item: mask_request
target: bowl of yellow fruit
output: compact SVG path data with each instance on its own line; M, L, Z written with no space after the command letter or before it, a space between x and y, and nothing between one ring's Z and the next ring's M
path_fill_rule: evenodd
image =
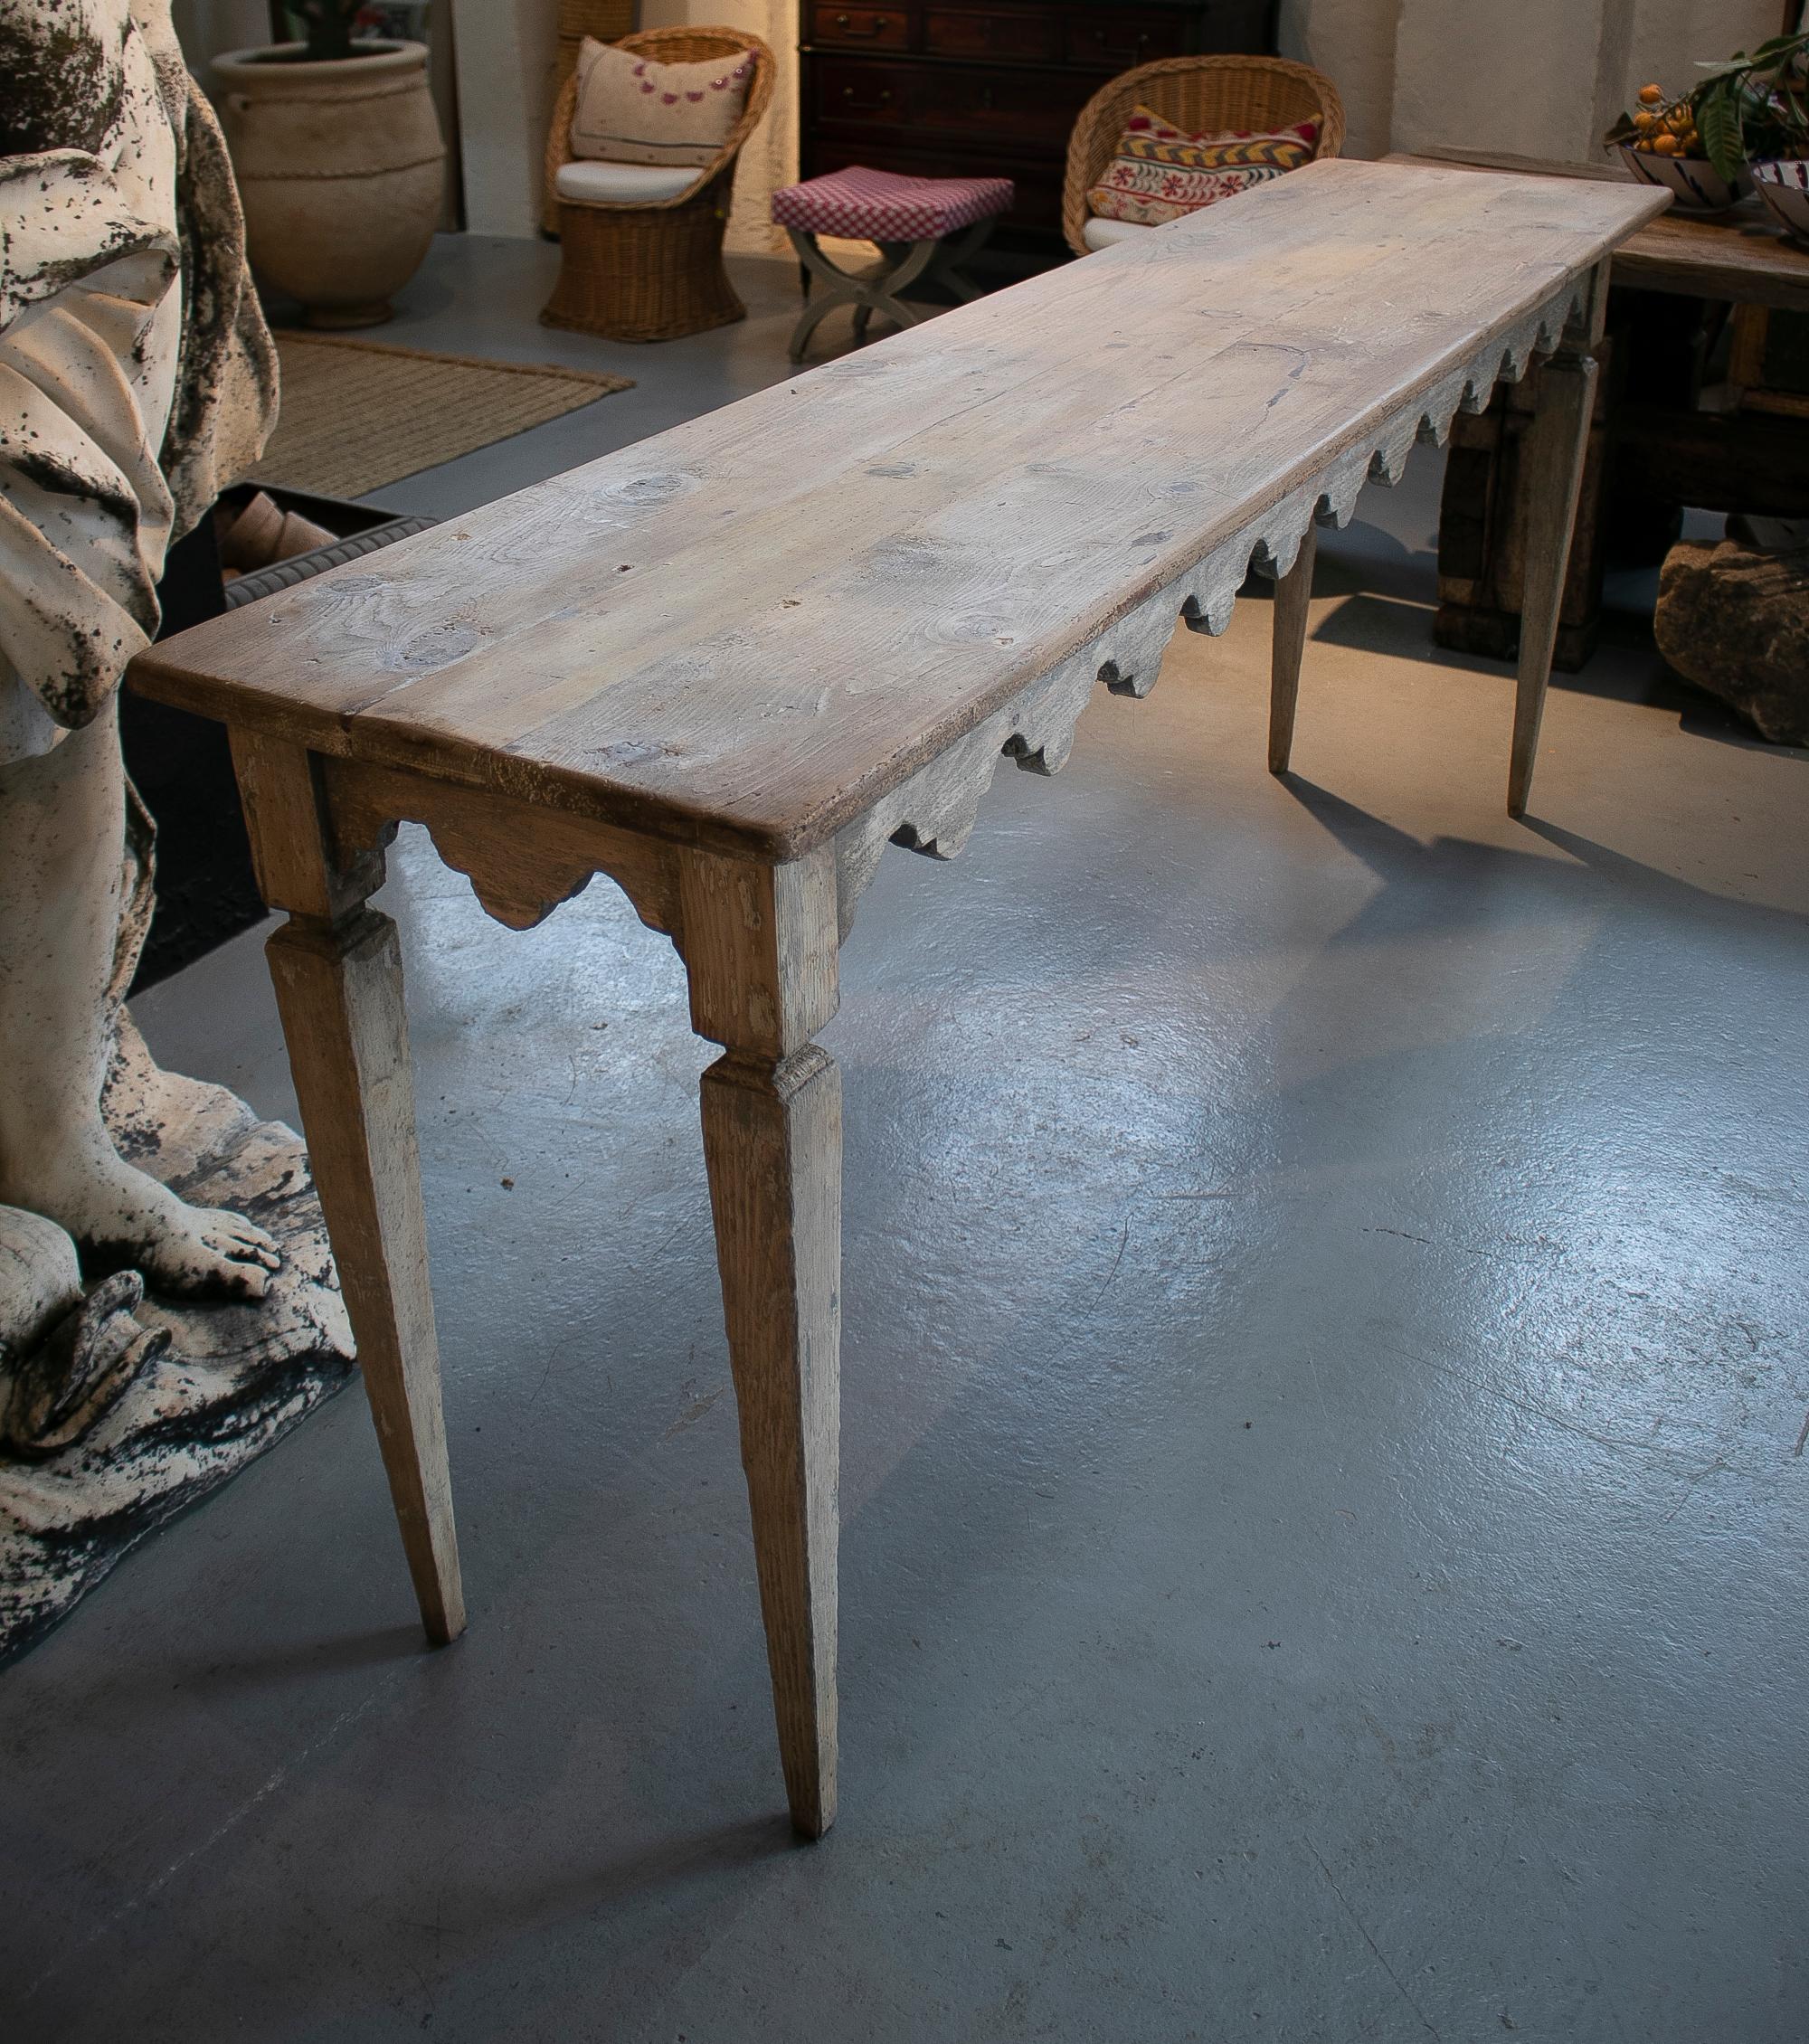
M1697 128L1695 108L1689 99L1670 101L1662 87L1653 82L1641 88L1636 108L1610 131L1607 140L1617 147L1624 163L1637 179L1672 193L1674 209L1697 215L1726 212L1752 188L1744 170L1730 183L1709 162Z

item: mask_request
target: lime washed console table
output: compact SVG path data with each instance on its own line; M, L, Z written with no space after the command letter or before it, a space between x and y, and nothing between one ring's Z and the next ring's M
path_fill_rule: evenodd
M1394 478L1413 446L1546 354L1527 478L1533 522L1510 794L1524 802L1572 516L1608 258L1664 201L1639 188L1332 160L980 302L155 646L134 667L140 690L228 724L263 895L289 915L269 947L302 1117L417 1595L433 1640L463 1628L395 925L367 907L396 821L419 820L496 918L527 928L602 872L684 958L694 1028L724 1050L701 1080L703 1132L781 1756L794 1825L818 1836L835 1813L841 1115L838 1071L813 1039L837 1009L838 947L887 843L952 857L1002 760L1053 774L1096 686L1136 697L1151 689L1176 620L1219 631L1251 565L1277 578L1272 765L1285 765L1316 523L1345 520L1366 478Z

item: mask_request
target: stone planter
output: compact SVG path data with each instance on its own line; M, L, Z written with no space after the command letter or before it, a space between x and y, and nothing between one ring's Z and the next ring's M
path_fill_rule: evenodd
M250 260L261 277L302 302L309 326L343 328L375 325L392 317L390 300L422 261L441 213L445 150L426 80L427 46L408 42L371 43L349 60L304 62L299 43L224 53L213 60L222 116L243 203Z

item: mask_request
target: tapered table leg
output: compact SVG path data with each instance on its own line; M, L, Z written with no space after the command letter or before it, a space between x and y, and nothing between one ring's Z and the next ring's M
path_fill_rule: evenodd
M235 758L265 900L291 913L267 946L310 1162L347 1307L402 1538L426 1632L439 1644L456 1639L465 1626L426 1249L399 949L393 923L363 905L374 876L337 871L307 753L256 739L234 742Z
M1270 773L1279 775L1289 771L1299 680L1308 628L1312 580L1317 547L1317 525L1310 523L1291 571L1277 581L1274 592L1272 646L1272 682L1268 761Z
M1567 344L1541 364L1534 415L1522 443L1521 496L1524 537L1523 591L1508 800L1509 814L1517 818L1525 812L1558 628L1593 407L1597 365L1587 351Z
M688 855L681 875L682 928L696 1029L727 1047L702 1081L702 1118L725 1309L780 1746L793 1826L806 1837L820 1837L835 1818L837 1784L836 1689L841 1127L839 1073L810 1036L835 1012L837 928L833 857L826 852L790 866L770 867L700 854Z

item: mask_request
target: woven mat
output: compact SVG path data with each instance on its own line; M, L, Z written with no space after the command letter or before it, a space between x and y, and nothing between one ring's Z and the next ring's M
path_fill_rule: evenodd
M378 344L351 337L283 331L276 336L282 375L279 421L252 478L329 496L355 498L633 386L631 379L549 365L519 365Z

